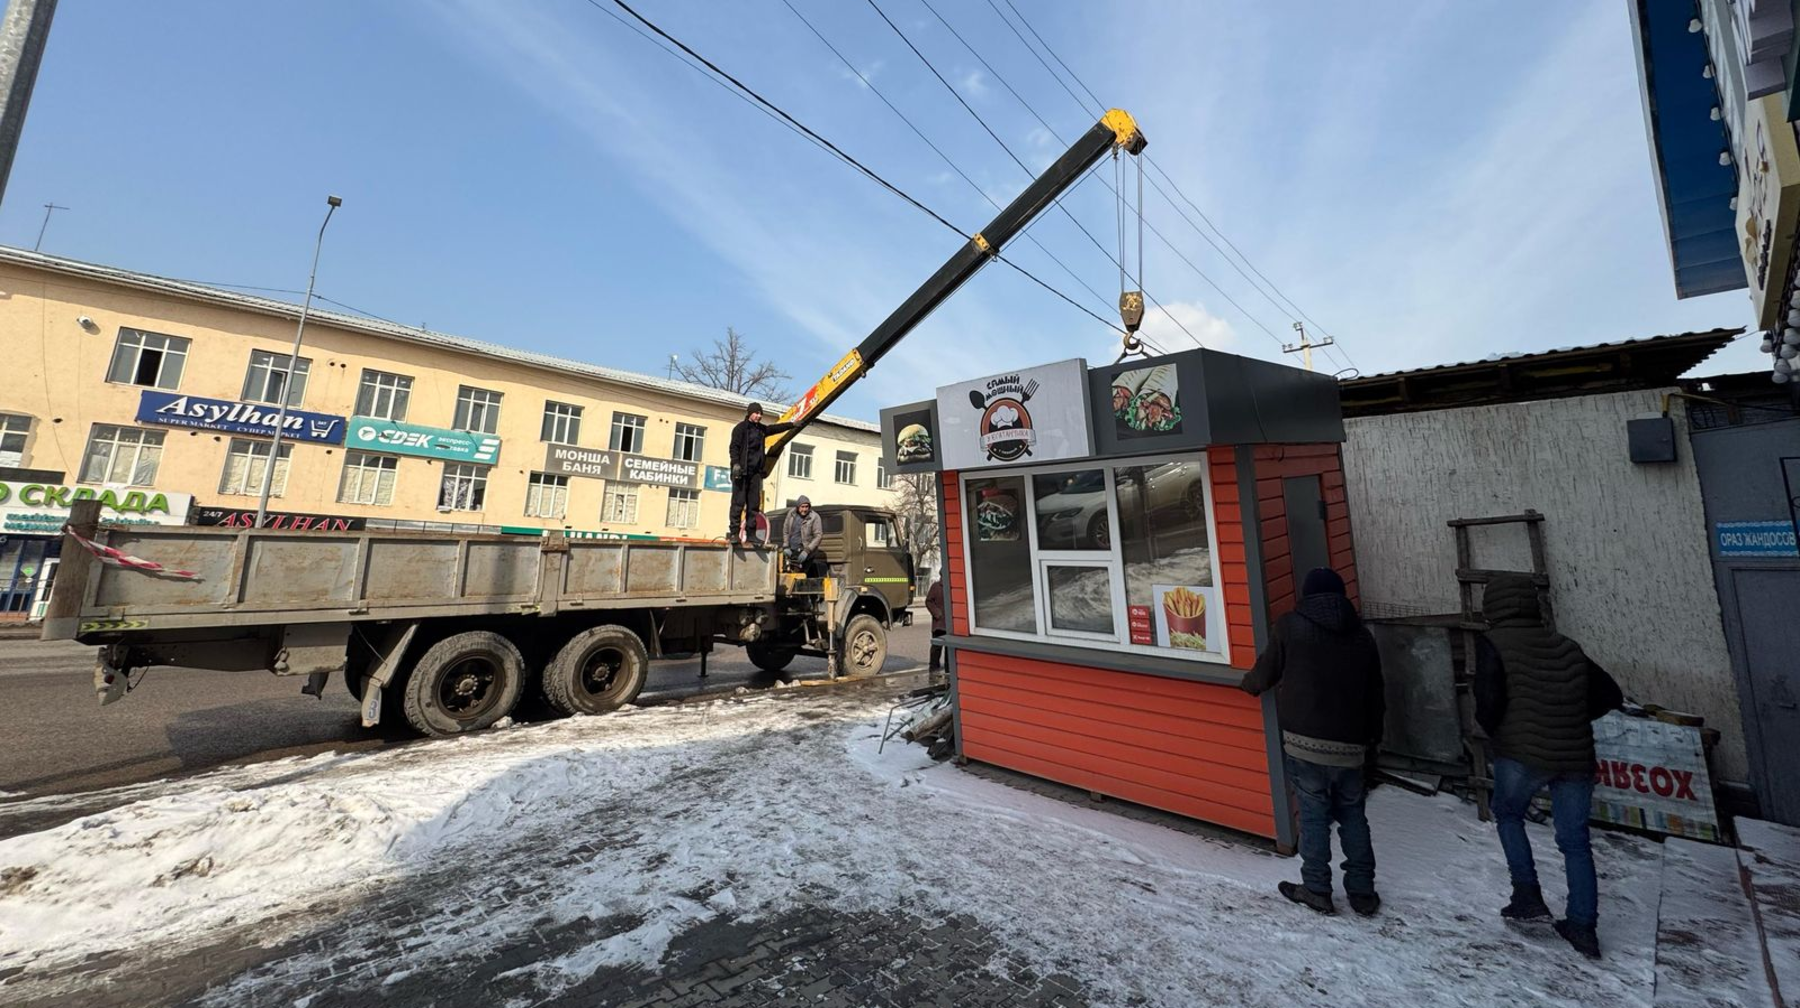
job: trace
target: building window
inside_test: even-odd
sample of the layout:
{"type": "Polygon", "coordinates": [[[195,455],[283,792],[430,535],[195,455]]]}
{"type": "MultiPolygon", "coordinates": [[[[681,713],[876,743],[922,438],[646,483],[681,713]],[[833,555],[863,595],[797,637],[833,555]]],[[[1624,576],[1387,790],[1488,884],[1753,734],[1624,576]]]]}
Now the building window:
{"type": "Polygon", "coordinates": [[[108,381],[172,390],[179,386],[190,343],[189,339],[121,327],[108,373],[108,381]]]}
{"type": "Polygon", "coordinates": [[[578,445],[582,412],[582,406],[546,401],[541,429],[541,440],[555,444],[570,445],[578,445]]]}
{"type": "Polygon", "coordinates": [[[283,391],[287,389],[287,405],[296,407],[302,403],[310,367],[310,359],[255,350],[251,354],[242,394],[244,401],[281,404],[283,391]],[[293,373],[290,380],[290,367],[293,373]]]}
{"type": "Polygon", "coordinates": [[[699,513],[700,495],[699,491],[690,489],[670,489],[667,513],[667,525],[673,528],[682,529],[696,528],[699,524],[699,513]]]}
{"type": "Polygon", "coordinates": [[[1103,468],[1034,470],[1030,475],[975,477],[964,480],[962,500],[974,632],[1050,640],[1082,638],[1125,650],[1218,661],[1225,660],[1225,621],[1211,541],[1206,462],[1158,459],[1103,468]]]}
{"type": "Polygon", "coordinates": [[[164,440],[164,432],[110,425],[96,424],[93,429],[83,462],[80,481],[85,482],[148,486],[155,482],[164,440]]]}
{"type": "Polygon", "coordinates": [[[634,485],[616,486],[608,484],[604,494],[602,512],[600,520],[605,523],[636,524],[638,511],[638,487],[634,485]]]}
{"type": "Polygon", "coordinates": [[[31,417],[17,414],[0,414],[0,466],[11,467],[23,467],[25,463],[25,451],[32,421],[31,417]]]}
{"type": "Polygon", "coordinates": [[[397,458],[387,455],[381,455],[353,450],[346,453],[338,498],[341,503],[381,506],[392,504],[397,478],[397,458]]]}
{"type": "Polygon", "coordinates": [[[678,422],[675,426],[674,451],[674,458],[679,460],[697,462],[701,461],[704,447],[705,428],[697,425],[678,422]]]}
{"type": "Polygon", "coordinates": [[[529,478],[525,511],[526,516],[556,519],[562,519],[566,513],[568,489],[568,477],[534,472],[529,478]]]}
{"type": "Polygon", "coordinates": [[[856,477],[856,454],[852,452],[840,452],[835,453],[834,481],[839,484],[854,484],[856,477]]]}
{"type": "Polygon", "coordinates": [[[399,422],[405,421],[413,379],[408,376],[365,369],[362,373],[355,409],[357,415],[399,422]]]}
{"type": "Polygon", "coordinates": [[[813,446],[796,444],[789,447],[789,456],[788,475],[793,478],[806,479],[812,479],[813,446]]]}
{"type": "Polygon", "coordinates": [[[447,464],[444,470],[438,505],[439,510],[459,510],[478,511],[483,509],[489,467],[466,464],[447,464]]]}
{"type": "Polygon", "coordinates": [[[466,386],[459,386],[453,426],[457,430],[493,434],[497,432],[502,393],[466,386]]]}
{"type": "MultiPolygon", "coordinates": [[[[226,495],[260,495],[265,473],[273,442],[234,438],[229,443],[228,453],[219,488],[220,493],[226,495]]],[[[271,496],[279,497],[284,495],[289,472],[292,443],[283,442],[271,482],[271,496]]]]}
{"type": "Polygon", "coordinates": [[[612,419],[609,446],[610,450],[639,454],[643,452],[645,441],[646,416],[614,412],[612,419]]]}
{"type": "Polygon", "coordinates": [[[876,464],[876,487],[883,490],[891,488],[891,480],[885,464],[885,457],[877,457],[876,464]]]}

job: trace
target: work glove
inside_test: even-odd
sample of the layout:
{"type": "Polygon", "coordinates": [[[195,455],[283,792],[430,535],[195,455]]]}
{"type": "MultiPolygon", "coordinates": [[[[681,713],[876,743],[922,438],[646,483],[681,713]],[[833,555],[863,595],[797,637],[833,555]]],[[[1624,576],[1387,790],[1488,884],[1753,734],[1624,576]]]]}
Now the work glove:
{"type": "Polygon", "coordinates": [[[731,477],[734,481],[743,478],[744,474],[743,466],[738,464],[733,464],[730,471],[731,477]]]}

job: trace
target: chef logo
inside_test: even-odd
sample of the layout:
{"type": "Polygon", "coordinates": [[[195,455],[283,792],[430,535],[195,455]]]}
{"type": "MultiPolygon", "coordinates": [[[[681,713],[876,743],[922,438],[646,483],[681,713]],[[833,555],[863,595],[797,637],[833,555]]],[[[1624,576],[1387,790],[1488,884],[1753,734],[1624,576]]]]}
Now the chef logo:
{"type": "Polygon", "coordinates": [[[984,390],[970,390],[970,404],[982,413],[980,424],[980,442],[988,459],[1001,462],[1012,462],[1029,455],[1037,437],[1026,404],[1040,387],[1035,379],[1022,384],[1017,374],[991,379],[984,390]]]}

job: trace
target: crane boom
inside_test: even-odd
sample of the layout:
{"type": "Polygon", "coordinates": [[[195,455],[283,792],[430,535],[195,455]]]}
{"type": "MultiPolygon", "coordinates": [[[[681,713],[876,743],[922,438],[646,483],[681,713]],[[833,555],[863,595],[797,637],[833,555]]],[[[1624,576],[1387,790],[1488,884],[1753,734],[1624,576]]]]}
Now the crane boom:
{"type": "Polygon", "coordinates": [[[1078,181],[1086,171],[1108,153],[1118,148],[1136,156],[1147,144],[1131,115],[1115,108],[1105,115],[979,232],[970,239],[865,338],[779,417],[794,426],[767,437],[764,473],[769,474],[784,446],[978,271],[1042,212],[1078,181]]]}

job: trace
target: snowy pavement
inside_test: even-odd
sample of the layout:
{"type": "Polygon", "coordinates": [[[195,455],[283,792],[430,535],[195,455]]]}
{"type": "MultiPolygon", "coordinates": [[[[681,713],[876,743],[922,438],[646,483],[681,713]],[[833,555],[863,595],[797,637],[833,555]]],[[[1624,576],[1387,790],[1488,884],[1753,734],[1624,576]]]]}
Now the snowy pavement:
{"type": "MultiPolygon", "coordinates": [[[[727,700],[580,718],[383,752],[290,759],[129,791],[115,808],[0,843],[0,1003],[241,1006],[653,1004],[1326,1006],[1531,1005],[1637,1006],[1651,1003],[1661,849],[1647,841],[1599,832],[1604,962],[1581,961],[1552,935],[1523,933],[1499,923],[1507,879],[1496,841],[1463,804],[1381,789],[1370,800],[1386,908],[1377,919],[1319,918],[1274,895],[1275,881],[1297,877],[1296,861],[1046,797],[927,760],[917,746],[875,751],[888,691],[794,689],[727,700]]],[[[1546,868],[1556,858],[1547,830],[1533,829],[1546,868]]]]}

